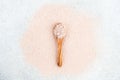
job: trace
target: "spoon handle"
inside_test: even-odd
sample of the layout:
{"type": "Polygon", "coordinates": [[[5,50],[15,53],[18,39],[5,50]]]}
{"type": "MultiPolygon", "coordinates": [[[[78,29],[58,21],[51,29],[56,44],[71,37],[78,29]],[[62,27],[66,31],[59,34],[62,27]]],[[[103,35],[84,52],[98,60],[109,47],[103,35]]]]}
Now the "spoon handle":
{"type": "Polygon", "coordinates": [[[57,39],[58,46],[58,50],[57,59],[57,64],[60,68],[62,65],[62,47],[63,39],[57,39]]]}

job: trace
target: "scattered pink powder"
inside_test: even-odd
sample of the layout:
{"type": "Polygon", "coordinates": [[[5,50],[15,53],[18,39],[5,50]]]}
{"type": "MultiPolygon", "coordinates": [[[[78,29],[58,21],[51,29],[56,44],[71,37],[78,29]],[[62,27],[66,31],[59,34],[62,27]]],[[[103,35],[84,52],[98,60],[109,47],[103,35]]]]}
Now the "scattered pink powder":
{"type": "Polygon", "coordinates": [[[61,5],[49,5],[47,6],[43,6],[35,15],[31,22],[30,21],[29,29],[24,33],[21,44],[22,44],[22,47],[26,62],[33,65],[33,67],[38,69],[42,74],[48,76],[48,75],[63,74],[63,75],[66,74],[70,75],[73,74],[78,74],[84,71],[90,64],[95,58],[95,53],[94,44],[95,46],[94,40],[95,42],[93,30],[94,29],[94,25],[93,21],[90,17],[85,14],[81,14],[71,8],[61,5]],[[60,68],[58,67],[56,63],[57,51],[56,41],[55,41],[52,30],[53,29],[53,25],[57,22],[60,22],[64,24],[65,27],[67,27],[67,35],[64,41],[63,48],[63,66],[60,68]]]}

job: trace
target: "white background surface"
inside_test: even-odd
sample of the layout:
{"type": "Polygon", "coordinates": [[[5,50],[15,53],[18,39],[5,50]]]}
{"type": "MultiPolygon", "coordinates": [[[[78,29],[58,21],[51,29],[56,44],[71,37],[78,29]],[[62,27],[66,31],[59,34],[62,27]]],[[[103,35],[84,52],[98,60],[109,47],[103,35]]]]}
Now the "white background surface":
{"type": "Polygon", "coordinates": [[[120,2],[119,0],[0,0],[0,80],[120,80],[120,4],[119,6],[120,2]],[[96,36],[97,42],[96,40],[97,55],[96,60],[93,65],[87,73],[76,76],[61,76],[59,75],[51,77],[46,77],[40,76],[40,74],[34,69],[24,62],[23,57],[19,43],[19,41],[22,36],[22,35],[27,28],[27,23],[31,18],[32,16],[40,7],[41,6],[45,4],[50,4],[48,3],[53,3],[69,5],[73,7],[78,10],[84,10],[89,13],[99,18],[100,20],[100,25],[96,27],[96,36]]]}

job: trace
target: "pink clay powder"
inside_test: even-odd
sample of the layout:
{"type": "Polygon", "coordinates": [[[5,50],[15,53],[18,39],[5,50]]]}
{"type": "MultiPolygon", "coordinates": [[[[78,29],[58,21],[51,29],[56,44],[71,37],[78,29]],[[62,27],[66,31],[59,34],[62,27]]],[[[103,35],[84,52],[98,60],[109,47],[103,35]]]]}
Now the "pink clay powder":
{"type": "Polygon", "coordinates": [[[38,69],[41,74],[46,76],[51,75],[63,74],[63,75],[67,74],[68,75],[75,74],[75,75],[80,73],[87,69],[87,66],[89,66],[91,62],[95,59],[95,52],[94,48],[95,42],[93,30],[94,28],[94,23],[92,19],[86,14],[82,14],[82,13],[76,11],[69,7],[61,5],[48,5],[40,8],[40,9],[35,15],[30,23],[30,24],[27,31],[25,32],[21,41],[21,43],[24,55],[25,61],[30,64],[34,66],[32,67],[38,69]],[[63,23],[67,30],[67,32],[66,36],[64,40],[63,49],[63,63],[62,67],[58,67],[56,63],[57,53],[57,47],[55,39],[52,31],[55,23],[57,23],[58,22],[63,23]]]}

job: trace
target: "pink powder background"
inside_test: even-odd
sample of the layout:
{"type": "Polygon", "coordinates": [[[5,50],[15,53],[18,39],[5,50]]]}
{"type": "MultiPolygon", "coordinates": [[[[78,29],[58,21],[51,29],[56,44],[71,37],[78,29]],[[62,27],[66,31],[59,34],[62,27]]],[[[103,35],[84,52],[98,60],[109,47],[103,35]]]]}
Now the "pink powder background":
{"type": "Polygon", "coordinates": [[[24,33],[21,43],[22,47],[26,62],[27,62],[34,66],[33,67],[38,69],[40,72],[42,74],[48,76],[46,75],[65,74],[69,74],[67,75],[75,74],[75,75],[80,73],[87,69],[87,66],[89,66],[91,62],[95,59],[95,53],[94,40],[95,42],[94,35],[94,23],[93,19],[89,18],[91,17],[86,15],[88,14],[83,14],[72,9],[72,8],[61,5],[47,5],[49,6],[44,6],[40,8],[40,9],[35,15],[30,23],[28,30],[24,33]],[[64,24],[67,29],[67,35],[64,41],[63,48],[63,65],[60,69],[56,64],[57,48],[55,39],[54,38],[52,31],[54,23],[57,23],[55,22],[60,22],[64,24]]]}

